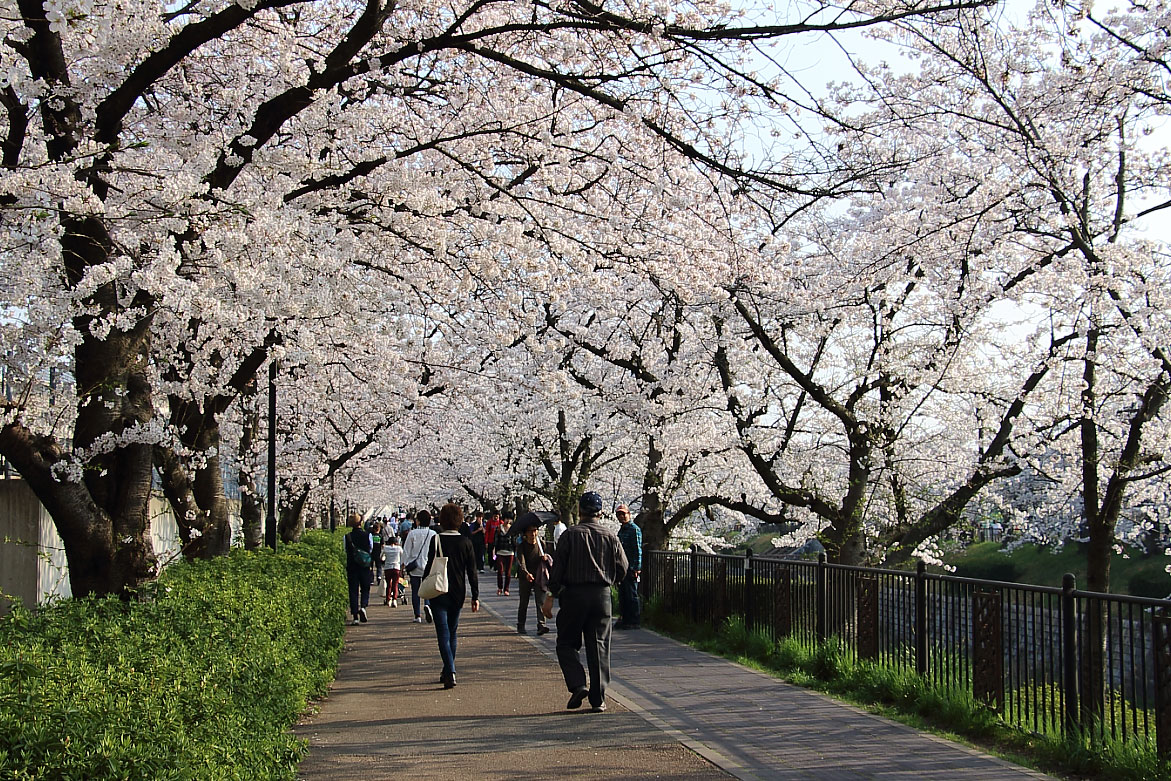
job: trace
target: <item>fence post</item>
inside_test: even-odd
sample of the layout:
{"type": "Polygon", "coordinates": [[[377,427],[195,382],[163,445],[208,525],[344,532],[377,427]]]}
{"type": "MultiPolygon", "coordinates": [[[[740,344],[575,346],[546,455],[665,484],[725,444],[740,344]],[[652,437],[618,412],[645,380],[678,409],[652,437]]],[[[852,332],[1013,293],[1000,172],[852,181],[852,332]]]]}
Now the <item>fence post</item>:
{"type": "Polygon", "coordinates": [[[698,623],[698,545],[693,543],[691,547],[690,556],[690,589],[691,619],[692,623],[698,623]]]}
{"type": "Polygon", "coordinates": [[[753,628],[754,622],[753,598],[752,598],[754,582],[753,551],[749,548],[746,553],[744,564],[744,608],[745,626],[749,631],[753,628]]]}
{"type": "Polygon", "coordinates": [[[819,554],[816,578],[816,618],[815,631],[816,639],[819,644],[826,642],[827,596],[827,555],[823,552],[819,554]]]}
{"type": "Polygon", "coordinates": [[[1065,710],[1065,732],[1067,736],[1073,735],[1078,729],[1079,717],[1077,682],[1077,657],[1075,599],[1074,593],[1076,585],[1074,574],[1066,573],[1063,577],[1063,588],[1061,602],[1063,679],[1062,684],[1065,710]]]}
{"type": "Polygon", "coordinates": [[[1165,611],[1153,616],[1152,647],[1155,672],[1156,748],[1158,756],[1164,759],[1171,759],[1171,619],[1165,611]]]}
{"type": "Polygon", "coordinates": [[[927,647],[927,589],[926,566],[925,561],[919,560],[916,567],[915,596],[915,632],[916,666],[917,671],[920,676],[925,676],[928,670],[927,647]]]}

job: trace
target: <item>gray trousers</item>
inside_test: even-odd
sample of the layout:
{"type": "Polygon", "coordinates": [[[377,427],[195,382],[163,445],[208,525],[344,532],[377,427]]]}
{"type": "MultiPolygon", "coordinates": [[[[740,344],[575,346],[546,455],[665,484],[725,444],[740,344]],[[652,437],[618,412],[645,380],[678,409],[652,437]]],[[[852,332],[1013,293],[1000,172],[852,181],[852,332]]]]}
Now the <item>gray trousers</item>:
{"type": "Polygon", "coordinates": [[[584,646],[589,673],[589,701],[592,706],[599,706],[604,700],[605,692],[610,680],[611,595],[609,586],[570,586],[563,589],[560,595],[557,619],[557,633],[556,653],[568,690],[572,692],[587,686],[586,671],[581,664],[580,649],[584,646]]]}
{"type": "Polygon", "coordinates": [[[535,603],[538,628],[546,625],[546,620],[542,608],[547,592],[543,589],[537,588],[534,583],[530,583],[522,573],[518,578],[519,588],[519,594],[517,620],[517,628],[522,629],[526,628],[528,608],[530,597],[535,596],[535,603]]]}

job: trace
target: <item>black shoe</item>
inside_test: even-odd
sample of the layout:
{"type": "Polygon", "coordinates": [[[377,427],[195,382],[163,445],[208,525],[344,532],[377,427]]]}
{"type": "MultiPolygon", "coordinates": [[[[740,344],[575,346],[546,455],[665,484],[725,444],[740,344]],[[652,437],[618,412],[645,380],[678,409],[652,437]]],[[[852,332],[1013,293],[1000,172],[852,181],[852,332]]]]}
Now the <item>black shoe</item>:
{"type": "Polygon", "coordinates": [[[567,703],[567,709],[578,709],[588,696],[588,689],[582,687],[573,692],[567,703]]]}
{"type": "Polygon", "coordinates": [[[606,703],[604,701],[591,707],[591,712],[596,713],[601,713],[606,711],[607,709],[606,703]]]}
{"type": "Polygon", "coordinates": [[[523,635],[527,635],[528,633],[526,629],[522,627],[518,627],[517,630],[517,634],[523,635]]]}
{"type": "Polygon", "coordinates": [[[368,618],[367,613],[365,607],[359,609],[359,617],[360,623],[368,623],[368,618]]]}
{"type": "Polygon", "coordinates": [[[537,629],[537,635],[543,635],[549,633],[550,629],[546,626],[539,626],[537,629]]]}
{"type": "Polygon", "coordinates": [[[433,615],[430,607],[424,604],[423,610],[426,623],[431,624],[433,621],[433,615]]]}
{"type": "Polygon", "coordinates": [[[456,680],[454,674],[444,676],[442,682],[444,689],[449,689],[453,688],[457,685],[456,680]]]}

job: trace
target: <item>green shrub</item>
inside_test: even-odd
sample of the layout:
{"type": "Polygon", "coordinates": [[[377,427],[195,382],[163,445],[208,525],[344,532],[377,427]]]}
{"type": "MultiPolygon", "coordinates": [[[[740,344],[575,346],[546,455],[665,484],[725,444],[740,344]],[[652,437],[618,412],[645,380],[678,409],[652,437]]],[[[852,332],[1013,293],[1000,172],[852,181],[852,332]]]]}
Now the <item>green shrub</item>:
{"type": "Polygon", "coordinates": [[[767,660],[772,656],[775,646],[775,644],[770,635],[764,630],[757,628],[748,633],[745,644],[745,655],[758,660],[767,660]]]}
{"type": "Polygon", "coordinates": [[[718,635],[727,651],[738,654],[744,654],[747,647],[749,634],[743,618],[739,616],[732,616],[726,620],[720,628],[718,635]]]}
{"type": "Polygon", "coordinates": [[[777,670],[782,672],[802,669],[807,664],[809,656],[806,646],[795,637],[787,637],[777,643],[767,661],[770,666],[777,670]]]}
{"type": "Polygon", "coordinates": [[[310,697],[323,693],[334,673],[343,640],[346,596],[343,566],[336,539],[324,533],[307,533],[303,543],[284,546],[279,551],[239,552],[212,561],[174,564],[133,603],[111,598],[66,600],[36,613],[18,607],[0,621],[0,777],[20,779],[211,779],[292,778],[305,746],[288,732],[310,697]]]}

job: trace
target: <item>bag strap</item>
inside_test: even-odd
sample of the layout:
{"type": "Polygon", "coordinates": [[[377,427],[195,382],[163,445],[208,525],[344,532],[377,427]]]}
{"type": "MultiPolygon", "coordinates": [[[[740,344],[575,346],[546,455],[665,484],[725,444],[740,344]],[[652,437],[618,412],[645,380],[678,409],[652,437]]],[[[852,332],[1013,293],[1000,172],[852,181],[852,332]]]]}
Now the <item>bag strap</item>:
{"type": "Polygon", "coordinates": [[[438,533],[433,533],[427,547],[427,560],[424,566],[425,575],[431,574],[429,573],[435,558],[438,554],[438,533]]]}

